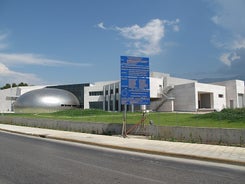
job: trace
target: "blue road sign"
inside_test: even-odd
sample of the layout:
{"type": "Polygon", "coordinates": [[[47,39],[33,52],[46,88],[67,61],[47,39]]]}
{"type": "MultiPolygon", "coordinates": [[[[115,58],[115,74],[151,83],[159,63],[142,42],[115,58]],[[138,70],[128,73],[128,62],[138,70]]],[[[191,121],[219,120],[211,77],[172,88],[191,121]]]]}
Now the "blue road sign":
{"type": "Polygon", "coordinates": [[[149,74],[150,76],[149,67],[149,58],[143,57],[142,57],[121,56],[121,104],[125,104],[148,105],[150,104],[150,91],[149,74]]]}

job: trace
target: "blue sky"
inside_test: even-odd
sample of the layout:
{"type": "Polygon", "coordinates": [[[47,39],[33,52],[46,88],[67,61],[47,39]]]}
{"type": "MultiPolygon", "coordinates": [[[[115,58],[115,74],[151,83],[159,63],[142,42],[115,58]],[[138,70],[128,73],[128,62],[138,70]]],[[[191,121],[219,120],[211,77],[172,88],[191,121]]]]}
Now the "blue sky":
{"type": "Polygon", "coordinates": [[[150,70],[160,72],[168,73],[173,76],[193,79],[212,78],[227,78],[234,77],[245,79],[245,0],[239,0],[38,0],[0,0],[0,87],[6,83],[14,83],[25,82],[32,85],[49,84],[67,84],[120,79],[120,56],[139,56],[150,57],[150,70]]]}

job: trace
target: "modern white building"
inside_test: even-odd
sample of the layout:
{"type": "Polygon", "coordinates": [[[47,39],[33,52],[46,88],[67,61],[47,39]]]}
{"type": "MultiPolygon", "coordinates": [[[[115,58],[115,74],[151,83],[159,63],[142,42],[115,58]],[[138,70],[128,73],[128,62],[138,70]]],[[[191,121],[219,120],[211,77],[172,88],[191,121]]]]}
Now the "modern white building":
{"type": "MultiPolygon", "coordinates": [[[[245,101],[244,96],[245,90],[244,85],[244,81],[238,80],[234,80],[211,84],[200,83],[194,80],[191,80],[173,77],[168,74],[153,72],[150,77],[150,92],[151,104],[147,108],[153,111],[185,111],[189,112],[204,111],[219,111],[225,108],[237,108],[244,107],[245,101]]],[[[87,86],[84,89],[84,109],[95,108],[99,108],[108,111],[119,111],[123,110],[123,107],[120,103],[120,81],[113,81],[109,82],[100,82],[93,85],[87,86]]],[[[138,106],[132,106],[128,109],[137,110],[141,108],[138,106]]]]}
{"type": "MultiPolygon", "coordinates": [[[[180,111],[190,112],[205,111],[219,111],[225,108],[238,108],[245,107],[245,92],[244,81],[238,80],[233,80],[209,84],[203,83],[199,83],[198,81],[172,77],[168,74],[156,72],[150,74],[150,105],[147,106],[147,109],[153,111],[163,111],[167,112],[180,111]]],[[[48,86],[50,88],[61,88],[71,92],[79,99],[81,108],[86,109],[96,108],[97,109],[102,109],[106,111],[120,111],[124,110],[124,106],[121,105],[120,100],[120,80],[116,81],[111,81],[97,82],[93,84],[88,83],[82,84],[48,86]]],[[[21,95],[28,91],[43,88],[47,86],[29,86],[27,87],[20,87],[3,90],[0,90],[0,112],[12,112],[14,101],[21,95]]],[[[134,105],[127,106],[128,110],[140,110],[140,106],[134,105]]]]}

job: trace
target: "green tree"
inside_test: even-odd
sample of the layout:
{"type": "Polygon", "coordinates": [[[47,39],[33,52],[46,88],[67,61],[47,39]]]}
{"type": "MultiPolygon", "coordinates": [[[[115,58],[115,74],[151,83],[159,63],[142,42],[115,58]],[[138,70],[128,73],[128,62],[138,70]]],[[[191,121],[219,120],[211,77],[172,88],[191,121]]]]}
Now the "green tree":
{"type": "Polygon", "coordinates": [[[11,86],[8,82],[7,84],[4,84],[6,85],[0,88],[2,89],[6,89],[11,88],[11,86]]]}
{"type": "MultiPolygon", "coordinates": [[[[12,83],[12,87],[24,86],[28,86],[28,84],[26,83],[21,82],[20,84],[19,82],[18,86],[16,83],[12,83]]],[[[4,84],[6,85],[0,88],[1,90],[11,88],[11,84],[7,83],[8,84],[4,84]]]]}
{"type": "Polygon", "coordinates": [[[17,87],[17,84],[16,83],[12,83],[12,87],[17,87]]]}
{"type": "Polygon", "coordinates": [[[25,83],[22,82],[17,85],[19,86],[29,86],[27,85],[29,84],[25,83]]]}

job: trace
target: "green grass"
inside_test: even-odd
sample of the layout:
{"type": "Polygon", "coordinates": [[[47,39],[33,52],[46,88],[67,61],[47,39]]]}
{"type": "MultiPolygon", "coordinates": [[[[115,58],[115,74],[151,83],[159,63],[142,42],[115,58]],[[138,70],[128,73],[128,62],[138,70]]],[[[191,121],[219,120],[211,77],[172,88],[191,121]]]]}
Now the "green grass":
{"type": "MultiPolygon", "coordinates": [[[[183,126],[206,127],[231,128],[245,128],[245,108],[239,109],[225,109],[220,112],[216,112],[205,114],[181,113],[165,113],[153,112],[146,115],[145,124],[149,124],[150,119],[151,121],[152,119],[155,125],[168,126],[183,126]]],[[[123,116],[123,112],[107,112],[100,110],[90,109],[92,110],[83,110],[78,109],[72,110],[61,111],[53,113],[33,114],[5,114],[8,116],[12,116],[32,118],[46,118],[67,120],[81,122],[92,122],[115,123],[122,123],[123,116]]],[[[137,112],[133,113],[129,112],[127,114],[127,124],[134,124],[139,123],[142,117],[142,113],[137,112]]]]}

